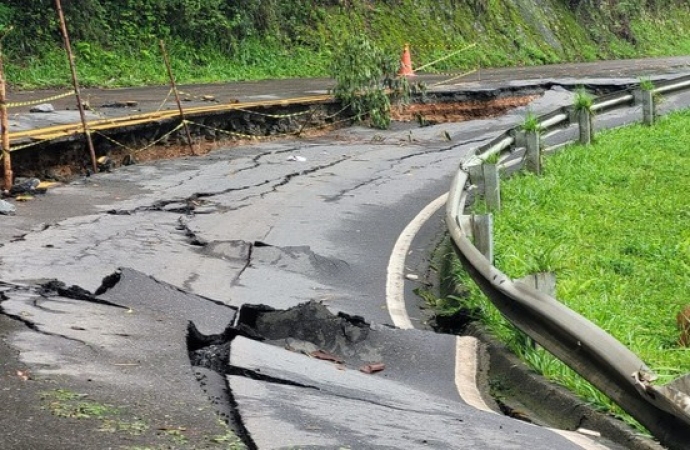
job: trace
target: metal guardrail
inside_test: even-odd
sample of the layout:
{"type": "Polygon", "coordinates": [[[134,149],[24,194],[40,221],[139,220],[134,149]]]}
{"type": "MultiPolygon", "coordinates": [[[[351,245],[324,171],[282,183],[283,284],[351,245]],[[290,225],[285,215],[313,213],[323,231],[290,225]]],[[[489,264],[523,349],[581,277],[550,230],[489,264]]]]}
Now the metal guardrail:
{"type": "MultiPolygon", "coordinates": [[[[457,172],[450,187],[445,220],[457,255],[472,278],[503,315],[518,328],[608,396],[644,426],[664,445],[674,450],[690,449],[690,373],[665,385],[653,385],[656,377],[641,359],[613,337],[584,317],[569,309],[555,298],[534,289],[523,282],[512,280],[491,264],[472,242],[471,217],[463,214],[468,194],[465,188],[469,175],[460,167],[457,172]]],[[[515,144],[518,129],[512,129],[485,145],[474,149],[474,158],[485,159],[490,155],[501,152],[515,144]]],[[[636,101],[639,96],[629,90],[596,99],[592,109],[600,111],[622,108],[636,101]]],[[[539,117],[542,132],[546,133],[555,128],[567,126],[575,115],[573,108],[564,108],[539,117]]],[[[690,90],[690,75],[658,84],[653,93],[666,93],[690,90]]]]}

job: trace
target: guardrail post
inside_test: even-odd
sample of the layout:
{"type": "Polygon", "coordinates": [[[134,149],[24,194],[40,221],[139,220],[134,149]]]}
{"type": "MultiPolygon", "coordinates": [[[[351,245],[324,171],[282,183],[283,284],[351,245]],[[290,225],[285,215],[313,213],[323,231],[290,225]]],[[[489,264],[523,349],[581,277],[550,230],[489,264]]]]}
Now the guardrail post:
{"type": "Polygon", "coordinates": [[[473,158],[465,164],[465,169],[469,176],[469,180],[472,185],[479,186],[483,186],[483,162],[478,158],[473,158]]]}
{"type": "Polygon", "coordinates": [[[526,169],[538,175],[541,175],[541,147],[540,136],[537,131],[527,131],[525,134],[525,146],[526,150],[525,157],[526,169]]]}
{"type": "Polygon", "coordinates": [[[518,280],[536,290],[555,298],[556,290],[556,275],[551,272],[541,272],[529,275],[518,280]]]}
{"type": "Polygon", "coordinates": [[[475,247],[486,257],[489,263],[493,265],[494,259],[493,225],[493,214],[486,214],[484,215],[472,215],[471,220],[475,247]]]}
{"type": "Polygon", "coordinates": [[[650,126],[654,124],[655,120],[655,111],[654,92],[651,90],[643,90],[639,93],[642,100],[643,124],[650,126]]]}
{"type": "Polygon", "coordinates": [[[483,170],[484,184],[484,196],[488,209],[495,211],[500,210],[501,205],[500,192],[500,187],[499,166],[495,164],[484,163],[482,166],[483,170]]]}
{"type": "Polygon", "coordinates": [[[584,109],[580,109],[577,113],[578,118],[579,130],[579,142],[583,145],[590,145],[592,141],[592,119],[591,121],[592,114],[590,110],[584,109]]]}

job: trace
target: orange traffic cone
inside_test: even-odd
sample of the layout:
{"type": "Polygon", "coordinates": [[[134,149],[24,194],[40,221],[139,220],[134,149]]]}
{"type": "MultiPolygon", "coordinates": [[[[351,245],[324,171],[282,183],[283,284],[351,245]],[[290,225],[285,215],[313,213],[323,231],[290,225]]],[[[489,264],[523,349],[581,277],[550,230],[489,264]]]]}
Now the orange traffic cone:
{"type": "Polygon", "coordinates": [[[412,68],[411,54],[410,53],[409,44],[405,44],[403,53],[401,59],[401,67],[397,74],[400,76],[416,76],[412,68]]]}

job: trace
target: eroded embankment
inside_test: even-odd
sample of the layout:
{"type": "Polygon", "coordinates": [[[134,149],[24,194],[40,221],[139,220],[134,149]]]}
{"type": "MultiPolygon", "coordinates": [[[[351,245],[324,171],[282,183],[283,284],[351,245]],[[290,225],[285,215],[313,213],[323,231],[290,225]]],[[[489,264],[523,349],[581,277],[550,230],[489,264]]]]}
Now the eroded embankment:
{"type": "MultiPolygon", "coordinates": [[[[334,101],[320,101],[313,103],[276,104],[244,109],[231,104],[227,109],[189,116],[189,129],[194,142],[191,147],[187,144],[186,133],[177,118],[167,119],[136,120],[129,124],[125,121],[122,126],[92,131],[92,138],[97,158],[104,158],[99,170],[111,170],[119,166],[149,161],[205,154],[221,146],[244,144],[265,140],[291,138],[314,135],[351,124],[353,116],[350,109],[334,101]]],[[[492,89],[476,91],[454,89],[447,91],[436,91],[414,96],[409,104],[394,107],[392,113],[393,120],[418,122],[420,126],[446,122],[457,122],[498,116],[514,108],[526,105],[544,92],[545,88],[538,86],[492,89]]],[[[13,174],[18,177],[35,177],[48,180],[65,181],[77,176],[88,175],[91,164],[85,140],[79,135],[71,135],[60,137],[54,137],[12,152],[13,174]]]]}

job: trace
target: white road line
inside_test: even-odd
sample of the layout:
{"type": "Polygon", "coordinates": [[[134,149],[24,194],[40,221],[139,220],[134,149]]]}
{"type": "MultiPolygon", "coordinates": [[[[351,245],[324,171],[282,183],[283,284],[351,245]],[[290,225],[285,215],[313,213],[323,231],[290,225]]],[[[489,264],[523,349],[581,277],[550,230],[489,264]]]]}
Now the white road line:
{"type": "Polygon", "coordinates": [[[386,298],[388,310],[394,325],[399,328],[404,329],[412,329],[414,327],[407,313],[404,297],[404,283],[405,261],[409,251],[412,241],[426,221],[442,207],[445,205],[448,195],[447,193],[442,195],[426,206],[404,229],[396,242],[391,254],[387,271],[386,298]]]}
{"type": "Polygon", "coordinates": [[[455,367],[455,383],[459,396],[469,405],[480,410],[490,412],[494,412],[483,399],[477,386],[478,358],[477,354],[478,350],[478,340],[470,336],[458,336],[456,342],[455,367]]]}
{"type": "Polygon", "coordinates": [[[560,430],[561,429],[547,428],[555,433],[560,435],[574,444],[579,446],[586,450],[611,450],[610,447],[600,444],[596,442],[587,436],[576,431],[560,430]]]}
{"type": "MultiPolygon", "coordinates": [[[[413,329],[414,327],[407,313],[404,296],[405,263],[412,241],[426,221],[445,205],[448,196],[447,192],[428,204],[403,230],[395,244],[390,257],[387,272],[386,295],[387,307],[393,323],[397,327],[401,329],[413,329]]],[[[478,341],[475,337],[458,336],[456,342],[455,367],[455,384],[459,395],[466,404],[483,411],[494,412],[484,401],[477,386],[476,376],[478,368],[478,341]]],[[[560,435],[585,450],[609,450],[609,448],[596,442],[583,434],[577,432],[548,428],[552,431],[560,435]]]]}

